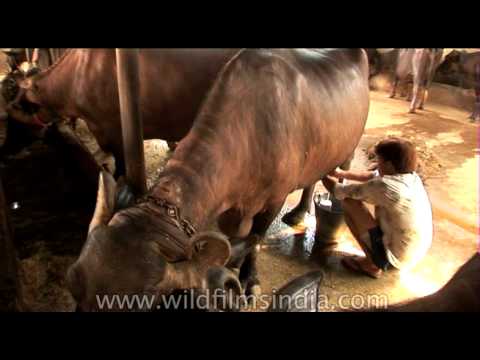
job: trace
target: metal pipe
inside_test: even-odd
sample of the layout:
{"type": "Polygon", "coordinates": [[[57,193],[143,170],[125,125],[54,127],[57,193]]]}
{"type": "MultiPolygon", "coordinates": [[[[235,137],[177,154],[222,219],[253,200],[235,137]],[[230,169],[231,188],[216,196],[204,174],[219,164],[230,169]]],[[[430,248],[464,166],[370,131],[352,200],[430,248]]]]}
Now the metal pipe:
{"type": "Polygon", "coordinates": [[[138,64],[139,54],[139,49],[116,49],[117,71],[122,131],[124,155],[127,181],[135,195],[139,196],[146,192],[146,177],[144,153],[143,140],[143,128],[140,105],[140,88],[138,64]]]}

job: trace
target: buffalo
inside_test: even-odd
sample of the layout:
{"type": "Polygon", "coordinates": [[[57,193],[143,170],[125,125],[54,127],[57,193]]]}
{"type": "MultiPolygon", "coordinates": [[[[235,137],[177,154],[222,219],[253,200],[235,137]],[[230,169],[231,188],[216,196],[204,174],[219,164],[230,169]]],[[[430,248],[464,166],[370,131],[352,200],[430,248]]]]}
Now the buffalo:
{"type": "Polygon", "coordinates": [[[413,87],[407,99],[411,102],[409,112],[414,114],[417,109],[423,109],[428,96],[428,91],[431,85],[436,70],[442,59],[443,49],[400,49],[398,53],[397,61],[394,73],[394,81],[390,96],[391,98],[395,98],[397,86],[401,83],[406,85],[409,80],[413,78],[413,87]]]}
{"type": "Polygon", "coordinates": [[[229,288],[245,294],[259,294],[260,288],[256,268],[256,247],[279,212],[288,194],[297,189],[311,187],[321,178],[350,159],[363,133],[369,110],[369,72],[367,55],[363,49],[331,49],[245,50],[236,53],[222,69],[201,107],[190,131],[180,142],[157,182],[145,197],[122,203],[126,191],[106,172],[101,174],[96,209],[89,228],[88,237],[79,257],[68,271],[68,283],[81,311],[98,311],[97,295],[148,294],[158,296],[189,288],[203,288],[212,284],[219,288],[229,288]],[[216,222],[221,232],[206,231],[216,222]]]}

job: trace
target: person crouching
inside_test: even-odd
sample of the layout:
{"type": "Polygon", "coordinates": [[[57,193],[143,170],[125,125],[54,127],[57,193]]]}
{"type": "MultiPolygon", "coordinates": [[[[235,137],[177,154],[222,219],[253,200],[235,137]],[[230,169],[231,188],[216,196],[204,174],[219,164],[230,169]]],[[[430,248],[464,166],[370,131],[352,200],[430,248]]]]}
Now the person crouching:
{"type": "Polygon", "coordinates": [[[362,172],[335,170],[322,180],[326,189],[342,202],[346,222],[352,234],[364,252],[366,257],[351,256],[343,259],[342,264],[351,270],[363,273],[377,279],[388,269],[392,267],[400,270],[412,268],[425,256],[432,243],[433,230],[432,213],[430,201],[421,179],[416,173],[417,159],[415,147],[408,141],[398,138],[389,138],[378,143],[374,149],[378,160],[378,170],[362,172]],[[342,185],[334,178],[341,178],[361,182],[342,185]],[[373,216],[364,203],[369,203],[375,205],[375,212],[373,216]]]}

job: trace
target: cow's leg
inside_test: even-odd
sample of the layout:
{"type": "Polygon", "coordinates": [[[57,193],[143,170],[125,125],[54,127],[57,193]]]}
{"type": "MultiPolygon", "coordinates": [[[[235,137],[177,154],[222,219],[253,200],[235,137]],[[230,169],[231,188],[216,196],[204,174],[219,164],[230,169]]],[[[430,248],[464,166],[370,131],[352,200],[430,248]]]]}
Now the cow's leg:
{"type": "MultiPolygon", "coordinates": [[[[261,294],[261,290],[256,264],[257,253],[258,251],[255,246],[252,251],[246,255],[242,265],[241,264],[239,277],[246,296],[252,295],[256,296],[261,294]]],[[[269,227],[282,208],[282,207],[285,200],[271,207],[266,211],[264,213],[258,214],[254,217],[251,235],[255,235],[263,239],[269,227]]]]}
{"type": "Polygon", "coordinates": [[[476,64],[475,69],[475,105],[474,110],[470,118],[472,122],[480,122],[480,64],[476,64]]]}
{"type": "Polygon", "coordinates": [[[292,226],[298,225],[302,222],[307,212],[312,213],[312,201],[314,192],[315,184],[314,184],[309,187],[303,189],[302,196],[298,205],[291,211],[283,216],[282,221],[286,224],[292,226]]]}
{"type": "Polygon", "coordinates": [[[399,81],[398,77],[395,77],[392,88],[391,92],[389,96],[389,98],[394,98],[396,94],[396,91],[399,81]]]}
{"type": "Polygon", "coordinates": [[[410,91],[409,93],[410,87],[410,85],[408,81],[405,81],[404,84],[401,84],[400,91],[400,97],[404,97],[408,98],[410,91]]]}
{"type": "Polygon", "coordinates": [[[420,98],[420,102],[418,108],[418,109],[422,110],[424,109],[424,105],[428,97],[428,89],[424,88],[422,92],[422,96],[420,98]]]}
{"type": "Polygon", "coordinates": [[[406,96],[406,100],[407,102],[411,102],[413,97],[413,85],[411,86],[408,85],[407,87],[406,96]]]}
{"type": "Polygon", "coordinates": [[[419,99],[420,95],[421,89],[419,82],[418,84],[418,81],[415,81],[413,87],[413,97],[411,102],[410,105],[409,113],[415,113],[415,111],[419,102],[420,98],[419,99]]]}

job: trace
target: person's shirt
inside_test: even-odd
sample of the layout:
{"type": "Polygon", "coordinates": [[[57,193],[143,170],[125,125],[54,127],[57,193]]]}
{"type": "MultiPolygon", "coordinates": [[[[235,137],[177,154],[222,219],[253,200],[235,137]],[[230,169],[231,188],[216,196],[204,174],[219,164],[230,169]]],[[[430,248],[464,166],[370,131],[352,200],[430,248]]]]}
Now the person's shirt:
{"type": "Polygon", "coordinates": [[[337,184],[334,190],[334,196],[340,200],[350,198],[367,202],[375,205],[375,216],[384,234],[383,239],[389,261],[395,268],[402,269],[413,267],[424,257],[431,245],[433,233],[432,211],[428,195],[419,176],[415,173],[379,176],[378,171],[376,177],[364,183],[343,185],[337,184]]]}

